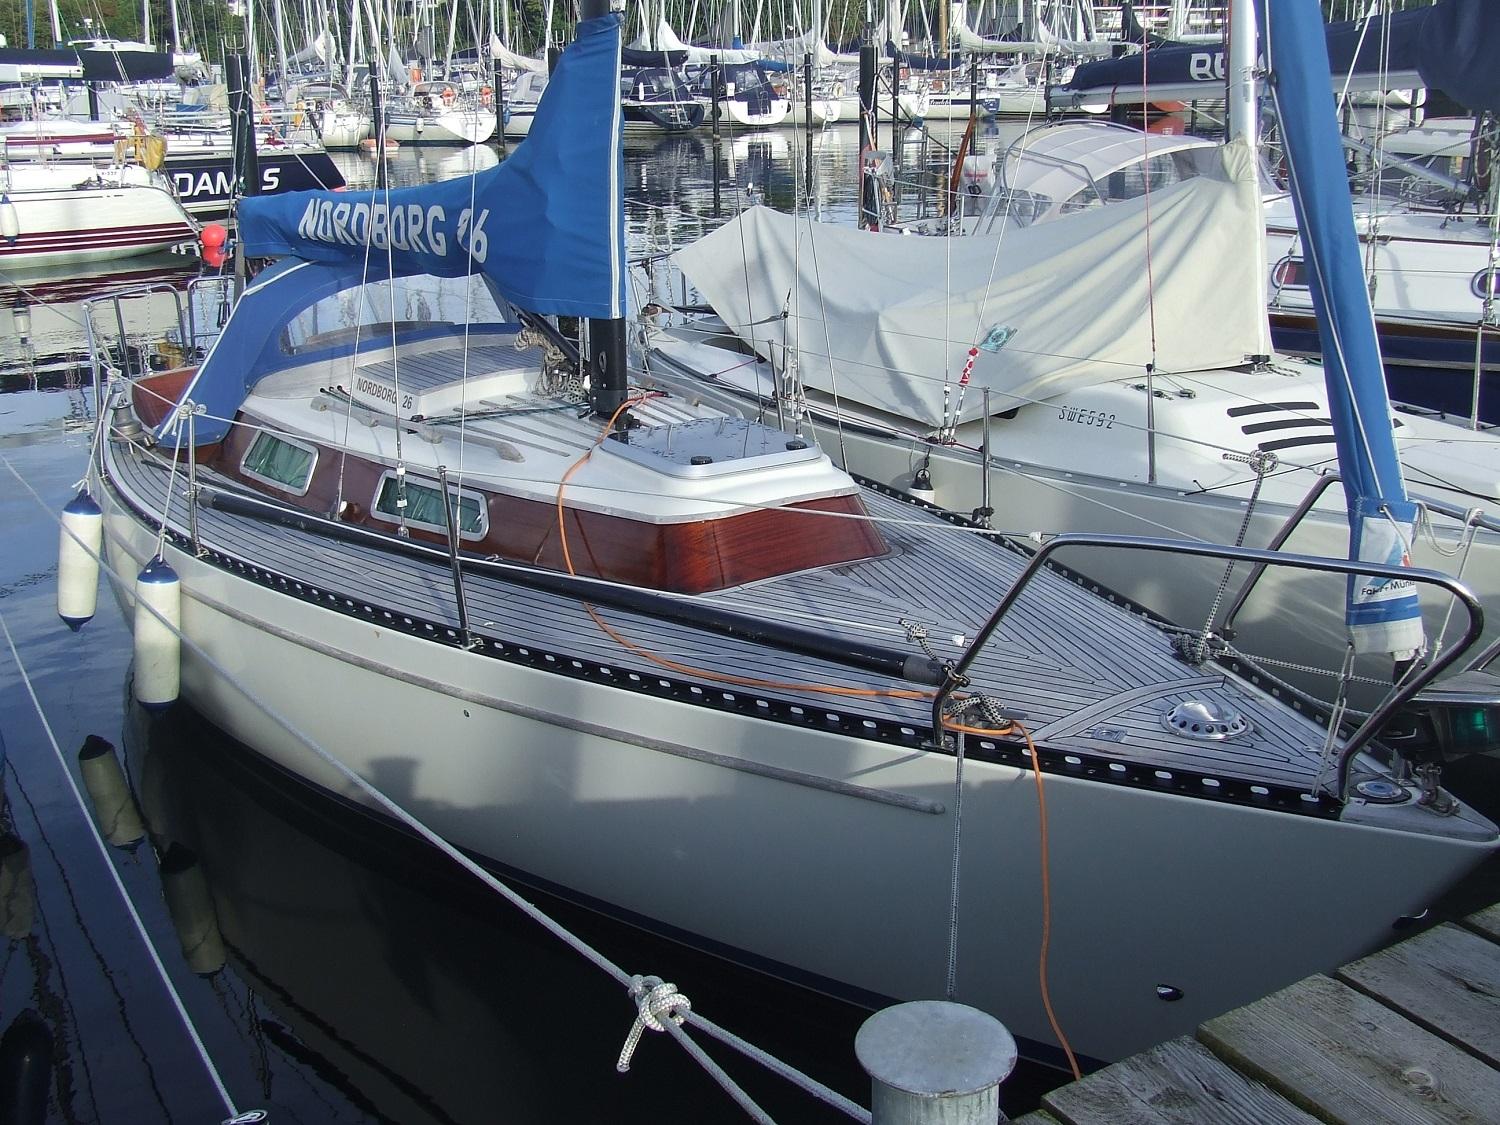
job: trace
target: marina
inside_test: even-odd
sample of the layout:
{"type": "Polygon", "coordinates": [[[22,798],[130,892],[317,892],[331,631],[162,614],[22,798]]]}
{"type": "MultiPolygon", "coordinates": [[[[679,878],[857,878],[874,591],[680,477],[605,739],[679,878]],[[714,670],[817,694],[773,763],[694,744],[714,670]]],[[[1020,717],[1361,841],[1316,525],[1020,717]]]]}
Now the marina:
{"type": "MultiPolygon", "coordinates": [[[[1494,1100],[1484,909],[1498,900],[1497,469],[1487,371],[1497,253],[1491,185],[1448,154],[1452,133],[1484,146],[1500,92],[1457,50],[1402,55],[1368,83],[1441,83],[1465,112],[1390,133],[1404,187],[1340,152],[1354,116],[1328,105],[1329,75],[1364,73],[1366,49],[1308,0],[1266,0],[1209,26],[1153,11],[1038,8],[1007,34],[991,12],[954,10],[925,46],[873,24],[843,52],[813,33],[710,44],[683,14],[586,10],[549,56],[495,12],[458,29],[416,10],[411,50],[359,47],[388,33],[371,10],[327,18],[327,35],[267,22],[276,44],[224,56],[220,94],[195,95],[192,127],[224,149],[203,175],[227,221],[173,182],[174,114],[138,101],[111,128],[17,125],[0,236],[41,263],[0,266],[11,335],[0,350],[0,448],[10,526],[0,582],[7,673],[4,736],[0,1097],[15,1120],[782,1120],[1109,1120],[1127,1096],[1174,1121],[1222,1118],[1167,1105],[1174,1082],[1238,1089],[1267,1119],[1400,1120],[1424,1084],[1365,1099],[1367,1002],[1446,1040],[1476,1120],[1494,1100]],[[74,191],[110,191],[104,154],[182,216],[169,241],[137,246],[27,243],[23,177],[74,176],[74,191]],[[1214,95],[1192,88],[1179,119],[1117,81],[1112,123],[1040,122],[1053,91],[1086,89],[1137,38],[1152,56],[1222,44],[1214,95]],[[1412,257],[1439,191],[1473,308],[1435,257],[1412,257]],[[1297,1060],[1310,1035],[1338,1043],[1314,1093],[1297,1060]],[[1395,343],[1411,324],[1446,325],[1458,350],[1395,343]],[[323,187],[305,191],[275,170],[288,158],[323,187]],[[1286,312],[1316,317],[1315,334],[1284,336],[1286,312]]],[[[1391,16],[1415,38],[1500,35],[1464,0],[1391,16]]],[[[1386,115],[1421,117],[1383,93],[1351,150],[1382,168],[1386,115]]]]}

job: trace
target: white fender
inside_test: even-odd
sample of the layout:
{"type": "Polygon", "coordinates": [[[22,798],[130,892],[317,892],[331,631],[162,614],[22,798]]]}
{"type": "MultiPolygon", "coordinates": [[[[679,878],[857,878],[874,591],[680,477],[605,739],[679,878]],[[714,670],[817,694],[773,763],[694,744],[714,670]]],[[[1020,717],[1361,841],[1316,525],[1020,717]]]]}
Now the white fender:
{"type": "Polygon", "coordinates": [[[76,631],[95,615],[100,570],[99,557],[102,547],[103,518],[101,510],[87,491],[80,491],[62,512],[58,556],[57,613],[72,630],[76,631]]]}
{"type": "Polygon", "coordinates": [[[134,688],[137,701],[147,709],[163,709],[175,701],[179,693],[180,671],[180,642],[175,628],[180,627],[181,604],[179,579],[174,570],[158,555],[142,569],[135,583],[134,644],[134,688]],[[174,628],[170,628],[145,606],[152,606],[174,628]]]}

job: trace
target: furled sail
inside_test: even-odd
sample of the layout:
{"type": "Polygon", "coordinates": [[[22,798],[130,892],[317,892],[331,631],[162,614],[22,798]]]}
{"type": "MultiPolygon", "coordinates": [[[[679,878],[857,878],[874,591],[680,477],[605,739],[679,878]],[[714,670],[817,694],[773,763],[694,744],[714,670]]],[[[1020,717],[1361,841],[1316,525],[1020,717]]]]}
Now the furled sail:
{"type": "Polygon", "coordinates": [[[674,255],[680,268],[736,333],[764,355],[795,351],[800,377],[808,387],[933,426],[979,416],[981,395],[965,393],[960,419],[951,414],[959,398],[953,391],[971,347],[979,348],[969,382],[992,390],[991,409],[998,412],[1079,384],[1139,376],[1153,359],[1147,255],[1155,262],[1156,370],[1182,372],[1236,365],[1271,350],[1264,304],[1264,283],[1253,248],[1263,234],[1255,161],[1244,143],[1226,145],[1219,169],[1151,194],[1149,216],[1143,199],[1087,210],[1050,223],[997,235],[944,239],[873,234],[754,208],[674,255]]]}
{"type": "MultiPolygon", "coordinates": [[[[1269,82],[1284,140],[1292,194],[1307,263],[1340,466],[1349,511],[1351,559],[1397,565],[1408,562],[1420,511],[1407,497],[1391,421],[1392,416],[1358,238],[1355,230],[1334,102],[1325,78],[1328,62],[1322,32],[1323,19],[1316,0],[1272,0],[1261,12],[1264,54],[1270,63],[1269,82]]],[[[1412,657],[1422,647],[1424,634],[1417,592],[1410,583],[1355,575],[1349,579],[1345,620],[1356,652],[1393,652],[1400,658],[1412,657]]]]}
{"type": "MultiPolygon", "coordinates": [[[[626,302],[622,205],[623,156],[619,96],[620,17],[614,14],[578,23],[576,40],[564,52],[540,102],[529,140],[501,165],[473,176],[399,190],[318,191],[249,198],[239,205],[240,236],[248,256],[291,258],[260,277],[240,298],[265,310],[258,317],[233,316],[186,392],[209,412],[195,432],[199,442],[216,441],[262,372],[251,360],[266,348],[266,325],[284,323],[299,309],[357,282],[421,274],[455,277],[483,274],[495,291],[518,308],[540,313],[596,318],[622,317],[626,302]],[[299,284],[289,284],[292,271],[300,271],[299,284]]],[[[172,441],[170,418],[158,435],[172,441]]]]}
{"type": "MultiPolygon", "coordinates": [[[[1175,43],[1146,51],[1144,61],[1139,53],[1080,64],[1068,82],[1059,87],[1054,100],[1082,105],[1124,104],[1171,99],[1223,98],[1226,71],[1224,49],[1213,44],[1175,43]],[[1143,74],[1148,87],[1142,89],[1143,74]]],[[[1434,9],[1418,8],[1332,24],[1317,35],[1327,43],[1326,72],[1335,88],[1355,90],[1405,89],[1424,85],[1418,70],[1422,59],[1419,43],[1424,26],[1434,9]]]]}
{"type": "Polygon", "coordinates": [[[240,233],[248,255],[330,262],[372,255],[390,264],[391,272],[458,276],[481,271],[516,306],[538,313],[603,318],[622,316],[625,305],[623,227],[619,197],[623,175],[618,79],[620,44],[618,15],[580,22],[576,41],[566,49],[538,106],[531,137],[506,162],[471,177],[390,191],[304,192],[246,199],[239,209],[240,233]]]}

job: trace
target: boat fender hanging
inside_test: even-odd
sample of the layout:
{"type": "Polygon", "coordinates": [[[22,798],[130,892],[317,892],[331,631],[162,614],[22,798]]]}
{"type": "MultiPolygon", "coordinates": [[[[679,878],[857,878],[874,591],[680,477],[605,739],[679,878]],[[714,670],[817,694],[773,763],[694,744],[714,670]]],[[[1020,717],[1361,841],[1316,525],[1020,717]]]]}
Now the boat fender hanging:
{"type": "Polygon", "coordinates": [[[81,490],[64,508],[61,518],[58,557],[57,613],[70,629],[77,631],[95,615],[100,571],[99,557],[102,546],[102,512],[87,490],[81,490]]]}
{"type": "Polygon", "coordinates": [[[8,194],[0,194],[0,236],[10,243],[16,242],[20,235],[20,226],[17,208],[8,194]]]}
{"type": "Polygon", "coordinates": [[[164,709],[177,699],[180,679],[180,642],[176,630],[180,625],[181,610],[180,581],[173,568],[158,555],[148,562],[135,582],[134,643],[134,679],[135,697],[142,706],[150,710],[164,709]]]}
{"type": "Polygon", "coordinates": [[[146,836],[146,829],[112,743],[92,733],[86,738],[78,755],[79,769],[101,834],[113,847],[131,848],[146,836]]]}
{"type": "Polygon", "coordinates": [[[927,503],[936,504],[936,494],[928,465],[925,463],[914,472],[911,485],[907,490],[910,495],[927,503]]]}

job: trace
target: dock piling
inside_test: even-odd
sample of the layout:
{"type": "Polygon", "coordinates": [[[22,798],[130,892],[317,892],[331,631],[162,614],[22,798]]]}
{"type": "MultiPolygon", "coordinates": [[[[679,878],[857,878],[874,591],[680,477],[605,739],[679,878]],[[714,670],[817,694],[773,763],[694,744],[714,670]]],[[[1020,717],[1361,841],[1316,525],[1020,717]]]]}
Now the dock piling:
{"type": "Polygon", "coordinates": [[[876,1013],[865,1022],[856,1036],[855,1053],[872,1081],[872,1125],[988,1125],[1007,1120],[1000,1112],[999,1088],[1016,1064],[1017,1050],[1013,1037],[997,1019],[973,1007],[948,1001],[916,1001],[896,1005],[876,1013]]]}

